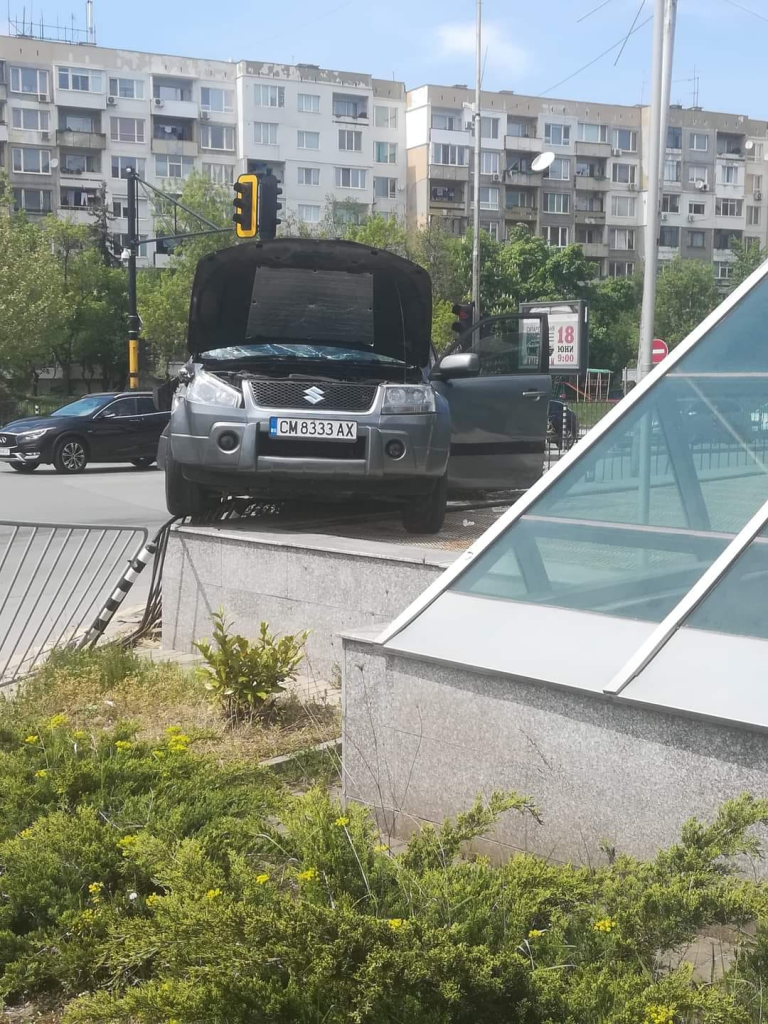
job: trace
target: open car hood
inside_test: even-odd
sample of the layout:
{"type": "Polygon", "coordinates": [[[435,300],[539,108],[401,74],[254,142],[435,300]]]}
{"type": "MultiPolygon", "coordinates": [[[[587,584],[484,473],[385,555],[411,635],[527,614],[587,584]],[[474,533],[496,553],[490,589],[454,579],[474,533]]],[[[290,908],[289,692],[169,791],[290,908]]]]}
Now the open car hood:
{"type": "Polygon", "coordinates": [[[188,349],[194,358],[215,349],[255,344],[262,340],[350,344],[421,367],[428,365],[431,339],[432,298],[430,276],[424,269],[392,253],[348,241],[289,238],[241,244],[207,255],[197,265],[193,286],[188,331],[188,349]]]}

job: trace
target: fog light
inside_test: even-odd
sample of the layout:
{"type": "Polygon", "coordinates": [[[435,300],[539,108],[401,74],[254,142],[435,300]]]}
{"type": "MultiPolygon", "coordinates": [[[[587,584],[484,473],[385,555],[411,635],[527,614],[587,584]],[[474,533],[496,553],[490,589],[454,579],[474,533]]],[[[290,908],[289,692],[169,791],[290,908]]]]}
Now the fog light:
{"type": "Polygon", "coordinates": [[[403,442],[394,438],[393,440],[388,441],[385,447],[386,454],[391,458],[396,460],[402,458],[405,453],[405,446],[403,442]]]}
{"type": "Polygon", "coordinates": [[[221,450],[225,452],[233,452],[238,447],[239,441],[237,436],[230,432],[223,432],[218,439],[218,444],[221,450]]]}

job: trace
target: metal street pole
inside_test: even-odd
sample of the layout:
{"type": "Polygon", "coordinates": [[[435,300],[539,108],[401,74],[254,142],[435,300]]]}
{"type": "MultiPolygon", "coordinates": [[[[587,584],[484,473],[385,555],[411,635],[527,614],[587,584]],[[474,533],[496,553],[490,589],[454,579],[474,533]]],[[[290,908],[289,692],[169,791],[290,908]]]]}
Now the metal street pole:
{"type": "Polygon", "coordinates": [[[663,177],[662,173],[666,149],[667,129],[668,125],[671,93],[671,77],[673,66],[676,26],[678,0],[666,0],[666,6],[664,22],[664,35],[662,65],[662,111],[660,141],[660,186],[663,192],[663,177]]]}
{"type": "Polygon", "coordinates": [[[474,127],[474,175],[473,190],[474,200],[473,223],[472,278],[473,322],[480,320],[480,178],[481,156],[481,116],[480,112],[481,94],[482,61],[481,56],[482,0],[476,0],[476,67],[475,100],[473,117],[474,127]]]}
{"type": "Polygon", "coordinates": [[[137,207],[138,175],[132,168],[128,173],[127,181],[128,245],[128,360],[128,387],[136,390],[139,386],[139,342],[140,324],[137,307],[137,266],[138,236],[137,207]]]}
{"type": "Polygon", "coordinates": [[[652,348],[657,280],[656,276],[658,256],[657,245],[660,217],[661,125],[662,121],[663,61],[665,17],[665,0],[655,0],[653,27],[652,82],[651,112],[649,138],[648,185],[645,242],[645,262],[640,341],[638,355],[638,380],[642,380],[652,369],[652,348]]]}

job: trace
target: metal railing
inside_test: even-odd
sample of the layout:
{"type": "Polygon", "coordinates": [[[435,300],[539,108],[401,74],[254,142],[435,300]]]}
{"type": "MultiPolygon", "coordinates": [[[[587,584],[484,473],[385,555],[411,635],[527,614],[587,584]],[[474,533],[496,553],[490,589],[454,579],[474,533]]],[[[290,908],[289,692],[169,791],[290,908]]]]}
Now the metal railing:
{"type": "Polygon", "coordinates": [[[0,686],[7,686],[30,672],[52,650],[75,641],[90,629],[95,616],[106,604],[115,588],[115,582],[144,548],[148,536],[146,528],[134,527],[25,523],[0,520],[0,686]]]}

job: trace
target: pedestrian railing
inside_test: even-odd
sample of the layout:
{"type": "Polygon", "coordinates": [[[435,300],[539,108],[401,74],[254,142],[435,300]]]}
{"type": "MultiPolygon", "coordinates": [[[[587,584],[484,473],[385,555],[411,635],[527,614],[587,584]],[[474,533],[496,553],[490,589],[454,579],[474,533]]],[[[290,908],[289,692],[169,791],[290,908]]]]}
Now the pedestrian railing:
{"type": "Polygon", "coordinates": [[[66,645],[82,645],[105,608],[114,607],[117,582],[135,576],[149,536],[144,528],[66,524],[23,523],[0,520],[0,686],[8,686],[35,668],[51,651],[66,645]]]}

